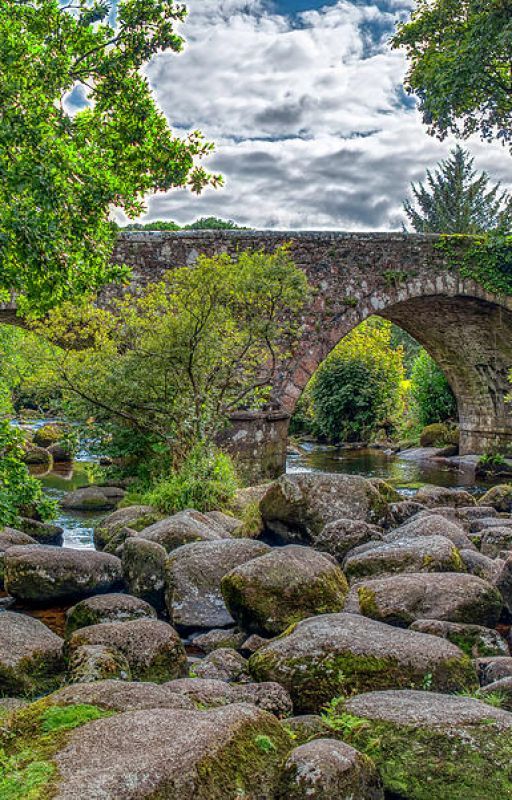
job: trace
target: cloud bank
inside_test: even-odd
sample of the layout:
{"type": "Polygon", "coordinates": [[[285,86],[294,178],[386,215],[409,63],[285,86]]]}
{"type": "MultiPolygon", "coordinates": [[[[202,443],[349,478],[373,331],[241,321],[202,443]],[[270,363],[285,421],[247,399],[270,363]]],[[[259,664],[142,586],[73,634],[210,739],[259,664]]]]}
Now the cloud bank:
{"type": "MultiPolygon", "coordinates": [[[[411,181],[418,181],[453,145],[453,141],[440,142],[428,136],[412,101],[401,89],[406,65],[402,54],[390,49],[388,42],[397,20],[411,9],[414,0],[378,0],[374,3],[338,1],[297,11],[297,3],[256,0],[189,0],[189,19],[183,28],[187,44],[183,55],[165,54],[154,58],[146,71],[158,101],[177,135],[198,128],[216,144],[216,154],[208,160],[207,168],[224,173],[225,188],[206,191],[199,199],[183,189],[151,197],[144,220],[171,219],[184,223],[201,216],[216,215],[256,228],[379,230],[400,229],[403,219],[401,204],[411,181]]],[[[467,143],[476,157],[477,166],[509,186],[512,182],[512,165],[503,147],[474,141],[467,143]]]]}

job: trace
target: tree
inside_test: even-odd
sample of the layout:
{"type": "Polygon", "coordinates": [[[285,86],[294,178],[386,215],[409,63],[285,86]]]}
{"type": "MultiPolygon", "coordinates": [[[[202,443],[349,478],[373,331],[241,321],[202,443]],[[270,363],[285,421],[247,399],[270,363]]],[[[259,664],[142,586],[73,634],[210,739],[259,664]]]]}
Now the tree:
{"type": "Polygon", "coordinates": [[[457,418],[457,403],[452,390],[443,372],[423,348],[418,355],[414,363],[411,376],[411,397],[413,405],[413,411],[422,427],[433,423],[449,421],[457,418]]]}
{"type": "Polygon", "coordinates": [[[380,426],[390,426],[401,410],[401,383],[404,377],[402,348],[391,349],[391,323],[377,318],[362,323],[340,342],[318,369],[308,388],[315,428],[320,435],[333,442],[361,440],[369,440],[380,426]]]}
{"type": "Polygon", "coordinates": [[[512,196],[505,191],[500,191],[500,184],[491,184],[487,172],[478,173],[473,169],[474,160],[468,151],[458,145],[452,150],[449,158],[440,162],[434,173],[427,169],[427,181],[411,185],[413,200],[405,200],[403,207],[415,231],[457,234],[476,234],[498,228],[509,229],[512,224],[512,196]]]}
{"type": "Polygon", "coordinates": [[[303,273],[294,265],[286,246],[271,253],[243,251],[235,260],[226,254],[210,258],[200,256],[194,266],[170,270],[160,282],[150,285],[142,295],[124,297],[110,311],[88,304],[73,308],[69,303],[54,311],[37,329],[66,349],[55,351],[55,365],[70,403],[70,410],[78,419],[95,418],[97,434],[104,432],[103,442],[113,456],[130,456],[138,465],[153,458],[171,459],[174,467],[182,464],[194,447],[203,442],[212,442],[227,420],[229,413],[239,408],[258,407],[267,401],[279,361],[287,354],[299,327],[299,312],[307,298],[307,282],[303,273]]]}
{"type": "Polygon", "coordinates": [[[429,127],[429,133],[444,138],[451,132],[465,138],[477,132],[486,140],[498,139],[512,147],[512,63],[511,56],[512,26],[512,6],[509,0],[420,0],[409,22],[400,25],[392,43],[394,47],[405,47],[410,64],[405,87],[417,96],[424,121],[429,127]]]}
{"type": "Polygon", "coordinates": [[[3,123],[0,127],[0,288],[3,298],[16,291],[19,309],[42,313],[62,301],[88,293],[110,281],[123,278],[127,270],[110,264],[116,228],[107,218],[112,205],[122,209],[130,217],[140,216],[144,209],[144,194],[187,185],[197,193],[207,184],[218,185],[220,178],[208,174],[197,162],[213,149],[196,131],[184,139],[174,137],[165,118],[157,106],[142,68],[153,55],[164,50],[180,51],[184,42],[174,29],[186,16],[184,5],[166,0],[72,0],[64,5],[57,0],[0,0],[0,105],[3,123]]]}

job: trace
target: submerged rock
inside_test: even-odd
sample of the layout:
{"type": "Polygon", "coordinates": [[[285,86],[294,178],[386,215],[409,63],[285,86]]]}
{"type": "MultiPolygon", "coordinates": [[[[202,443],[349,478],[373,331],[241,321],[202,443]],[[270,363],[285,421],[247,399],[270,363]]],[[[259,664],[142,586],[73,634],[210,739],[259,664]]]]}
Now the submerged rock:
{"type": "Polygon", "coordinates": [[[359,750],[371,754],[383,779],[386,795],[414,800],[482,800],[486,798],[512,799],[512,784],[510,780],[510,754],[512,747],[512,715],[473,698],[407,690],[372,692],[346,700],[339,709],[345,713],[344,739],[359,750]]]}
{"type": "Polygon", "coordinates": [[[63,649],[63,640],[36,618],[7,611],[0,613],[0,694],[18,694],[30,696],[51,691],[59,686],[64,669],[63,649]]]}
{"type": "Polygon", "coordinates": [[[27,545],[13,547],[6,551],[4,558],[5,571],[4,580],[7,592],[20,601],[37,605],[41,605],[70,600],[76,600],[92,594],[113,591],[122,586],[121,560],[113,556],[89,550],[66,549],[49,546],[27,545]]]}
{"type": "Polygon", "coordinates": [[[175,630],[165,622],[149,619],[141,619],[125,622],[103,623],[79,629],[72,634],[68,646],[71,654],[78,648],[84,645],[103,645],[116,648],[126,657],[134,679],[161,683],[185,675],[187,671],[186,654],[180,638],[175,630]]]}
{"type": "Polygon", "coordinates": [[[249,660],[250,671],[257,680],[277,681],[290,692],[297,712],[319,712],[333,697],[377,689],[416,686],[421,688],[427,681],[432,688],[444,691],[460,691],[465,688],[477,688],[476,672],[471,661],[458,647],[438,637],[395,628],[357,615],[343,613],[324,615],[304,620],[289,632],[259,649],[249,660]]]}
{"type": "Polygon", "coordinates": [[[222,580],[222,592],[229,610],[239,625],[248,632],[271,635],[279,634],[291,624],[312,615],[341,611],[349,587],[342,571],[333,559],[310,548],[294,545],[286,547],[275,549],[232,570],[222,580]]]}

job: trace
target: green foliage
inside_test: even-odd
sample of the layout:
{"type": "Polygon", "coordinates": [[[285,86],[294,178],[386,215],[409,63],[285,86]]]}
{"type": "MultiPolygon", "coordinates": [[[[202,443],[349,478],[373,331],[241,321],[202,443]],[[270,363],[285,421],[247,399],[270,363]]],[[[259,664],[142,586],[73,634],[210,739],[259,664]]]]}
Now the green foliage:
{"type": "Polygon", "coordinates": [[[235,469],[229,455],[198,444],[190,453],[177,471],[160,480],[140,498],[141,502],[153,506],[163,513],[172,514],[190,508],[205,512],[225,507],[233,498],[238,486],[235,469]]]}
{"type": "Polygon", "coordinates": [[[503,467],[507,465],[506,459],[500,454],[483,454],[479,459],[478,463],[478,467],[483,467],[487,469],[491,469],[503,467]]]}
{"type": "Polygon", "coordinates": [[[264,753],[269,753],[273,752],[277,750],[276,746],[270,737],[266,735],[259,735],[255,737],[255,742],[258,748],[264,753]]]}
{"type": "Polygon", "coordinates": [[[186,18],[186,7],[171,0],[104,0],[77,0],[64,6],[57,0],[2,0],[0,18],[0,105],[3,113],[0,134],[0,285],[5,299],[14,290],[21,311],[42,313],[66,299],[77,298],[113,280],[126,278],[126,268],[109,263],[117,229],[108,219],[112,205],[134,218],[144,212],[144,195],[186,185],[198,193],[205,185],[218,185],[220,179],[205,172],[197,161],[213,150],[197,131],[182,139],[174,137],[162,112],[158,109],[143,68],[155,54],[168,50],[179,53],[184,43],[174,28],[186,18]]]}
{"type": "Polygon", "coordinates": [[[408,333],[394,324],[391,324],[391,334],[390,345],[393,350],[402,347],[405,373],[409,378],[413,363],[421,348],[421,345],[408,333]]]}
{"type": "Polygon", "coordinates": [[[427,352],[422,349],[414,362],[411,375],[411,397],[414,414],[422,426],[457,418],[457,405],[455,397],[444,374],[427,352]]]}
{"type": "Polygon", "coordinates": [[[473,237],[453,236],[442,236],[439,242],[435,243],[436,248],[442,251],[449,266],[458,270],[461,277],[472,279],[489,292],[507,296],[512,295],[512,234],[503,230],[495,230],[478,236],[473,237]]]}
{"type": "Polygon", "coordinates": [[[72,307],[69,303],[54,311],[37,329],[65,349],[55,353],[54,366],[65,389],[66,410],[78,420],[93,418],[102,451],[138,466],[155,460],[167,471],[169,459],[176,468],[199,442],[211,443],[226,424],[230,412],[243,407],[258,407],[267,401],[277,363],[288,353],[299,327],[299,313],[308,295],[307,278],[294,266],[287,248],[279,248],[272,254],[244,251],[235,259],[225,254],[210,258],[200,256],[194,266],[170,270],[159,283],[149,285],[143,293],[120,300],[108,311],[91,305],[72,307]]]}
{"type": "Polygon", "coordinates": [[[27,763],[14,756],[9,757],[4,750],[0,747],[0,797],[4,800],[38,800],[41,796],[40,792],[47,786],[55,771],[55,766],[45,761],[34,761],[27,763]]]}
{"type": "Polygon", "coordinates": [[[11,426],[7,420],[0,418],[0,529],[7,525],[15,525],[20,515],[38,516],[42,520],[52,519],[56,514],[56,504],[43,495],[41,484],[37,479],[29,475],[28,469],[21,459],[24,451],[23,438],[21,432],[11,426]]]}
{"type": "Polygon", "coordinates": [[[320,435],[331,441],[351,441],[359,439],[370,439],[380,426],[392,427],[394,421],[401,410],[401,394],[400,389],[404,374],[403,367],[403,353],[400,347],[395,350],[390,348],[391,324],[384,320],[374,319],[363,323],[351,332],[332,352],[318,369],[307,390],[310,399],[315,428],[320,435]]]}
{"type": "Polygon", "coordinates": [[[465,138],[478,131],[485,140],[496,138],[512,146],[512,74],[510,68],[510,44],[512,36],[512,14],[509,0],[419,0],[410,21],[400,25],[392,43],[394,47],[405,47],[410,64],[405,87],[417,95],[424,121],[429,127],[429,132],[443,138],[450,132],[465,138]]]}
{"type": "Polygon", "coordinates": [[[159,220],[147,223],[131,223],[119,229],[122,231],[168,231],[191,230],[221,230],[225,229],[230,230],[236,229],[241,230],[246,230],[231,220],[225,220],[215,217],[205,217],[183,226],[173,221],[163,221],[159,220]]]}
{"type": "Polygon", "coordinates": [[[0,413],[11,414],[15,411],[26,407],[52,412],[60,406],[60,393],[55,372],[50,369],[50,358],[52,350],[49,344],[29,331],[9,325],[0,325],[0,413]]]}
{"type": "Polygon", "coordinates": [[[87,722],[108,716],[111,716],[112,712],[108,712],[93,705],[87,704],[63,706],[49,706],[44,712],[41,717],[41,728],[44,733],[51,733],[56,731],[69,730],[73,729],[87,722]]]}
{"type": "Polygon", "coordinates": [[[407,216],[414,230],[421,233],[476,234],[496,228],[503,229],[510,228],[512,221],[512,196],[505,191],[500,192],[500,184],[489,185],[489,175],[485,172],[477,173],[473,168],[474,160],[467,151],[458,145],[452,150],[449,158],[440,162],[434,173],[427,169],[427,183],[411,184],[413,200],[406,200],[403,205],[407,216]]]}

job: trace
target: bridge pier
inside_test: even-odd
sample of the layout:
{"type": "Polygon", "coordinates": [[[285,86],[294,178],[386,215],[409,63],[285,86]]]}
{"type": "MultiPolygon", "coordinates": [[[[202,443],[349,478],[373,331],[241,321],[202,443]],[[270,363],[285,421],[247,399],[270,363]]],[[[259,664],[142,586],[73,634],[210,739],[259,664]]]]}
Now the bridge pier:
{"type": "Polygon", "coordinates": [[[247,485],[278,477],[285,471],[289,422],[291,417],[286,411],[240,411],[231,415],[229,427],[219,436],[219,445],[233,456],[240,476],[247,485]]]}

